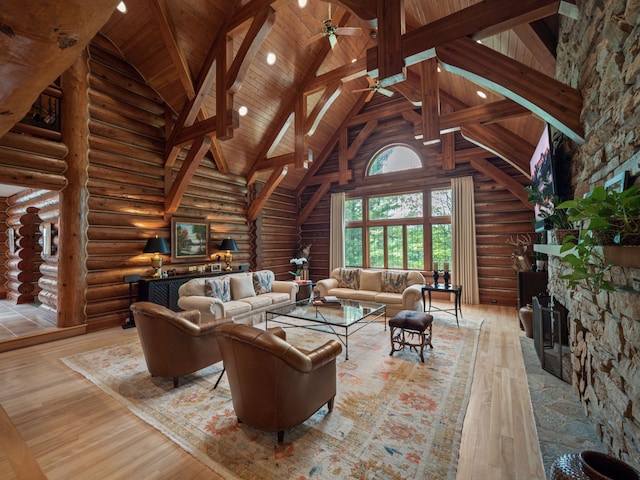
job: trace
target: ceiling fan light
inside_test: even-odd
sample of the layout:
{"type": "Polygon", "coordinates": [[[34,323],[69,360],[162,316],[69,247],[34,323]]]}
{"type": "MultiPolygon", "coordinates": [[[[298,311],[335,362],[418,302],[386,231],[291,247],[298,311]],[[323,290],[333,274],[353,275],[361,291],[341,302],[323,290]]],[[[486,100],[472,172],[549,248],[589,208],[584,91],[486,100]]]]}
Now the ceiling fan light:
{"type": "Polygon", "coordinates": [[[302,8],[306,7],[307,3],[307,0],[298,0],[298,4],[300,8],[302,8]]]}
{"type": "Polygon", "coordinates": [[[269,65],[274,65],[276,61],[276,56],[273,52],[269,52],[267,55],[266,60],[269,65]]]}

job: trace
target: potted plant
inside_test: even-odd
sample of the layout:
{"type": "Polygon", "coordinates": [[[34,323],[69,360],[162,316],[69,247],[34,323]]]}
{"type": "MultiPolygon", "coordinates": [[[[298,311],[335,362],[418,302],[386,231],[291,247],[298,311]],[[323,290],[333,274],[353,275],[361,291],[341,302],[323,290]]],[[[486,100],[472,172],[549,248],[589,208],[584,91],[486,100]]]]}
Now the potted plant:
{"type": "Polygon", "coordinates": [[[582,198],[566,201],[557,206],[559,210],[566,210],[570,221],[580,222],[582,226],[579,235],[565,237],[560,252],[565,254],[563,259],[572,266],[574,272],[561,276],[569,281],[570,286],[583,282],[597,293],[600,289],[613,290],[605,275],[611,268],[613,264],[607,263],[601,247],[609,245],[630,245],[640,243],[640,183],[621,191],[606,190],[603,186],[595,187],[591,194],[582,198]]]}
{"type": "Polygon", "coordinates": [[[540,206],[539,211],[540,215],[552,228],[552,234],[555,238],[558,244],[562,244],[565,237],[569,235],[578,235],[578,230],[574,228],[572,221],[570,220],[566,209],[559,209],[560,197],[554,194],[550,196],[546,196],[540,191],[529,186],[525,188],[528,192],[528,199],[531,204],[540,206]]]}

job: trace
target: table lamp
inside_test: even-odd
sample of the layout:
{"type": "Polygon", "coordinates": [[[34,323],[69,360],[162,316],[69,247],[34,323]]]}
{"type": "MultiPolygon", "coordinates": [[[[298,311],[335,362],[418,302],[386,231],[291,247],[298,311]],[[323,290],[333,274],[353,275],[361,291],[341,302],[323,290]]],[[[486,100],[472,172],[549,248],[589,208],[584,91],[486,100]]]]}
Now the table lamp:
{"type": "Polygon", "coordinates": [[[220,250],[226,250],[225,259],[226,264],[225,271],[231,271],[232,269],[230,264],[232,260],[232,256],[231,252],[238,250],[235,240],[230,238],[225,238],[220,245],[220,250]]]}
{"type": "Polygon", "coordinates": [[[157,235],[155,238],[149,238],[144,248],[143,253],[151,253],[155,254],[151,258],[151,262],[152,266],[155,270],[153,277],[161,277],[161,269],[163,261],[161,254],[169,254],[170,251],[166,242],[164,238],[160,238],[159,239],[157,235]]]}

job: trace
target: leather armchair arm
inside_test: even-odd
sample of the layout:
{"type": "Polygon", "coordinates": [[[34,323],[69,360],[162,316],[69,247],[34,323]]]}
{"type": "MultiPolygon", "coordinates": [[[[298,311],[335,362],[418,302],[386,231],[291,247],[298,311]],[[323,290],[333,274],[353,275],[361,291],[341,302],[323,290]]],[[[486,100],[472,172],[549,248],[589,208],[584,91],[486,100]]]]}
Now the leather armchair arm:
{"type": "Polygon", "coordinates": [[[205,321],[207,322],[201,324],[200,329],[201,327],[201,334],[204,335],[212,333],[215,329],[221,325],[228,323],[233,323],[232,317],[222,317],[224,318],[219,318],[211,320],[205,321]]]}
{"type": "Polygon", "coordinates": [[[283,328],[278,326],[279,327],[271,327],[267,329],[267,331],[282,339],[286,341],[286,333],[284,329],[283,328]]]}
{"type": "Polygon", "coordinates": [[[328,291],[333,288],[338,288],[338,280],[331,278],[321,280],[316,283],[316,288],[319,292],[319,296],[324,296],[328,295],[328,291]]]}
{"type": "Polygon", "coordinates": [[[336,358],[342,351],[342,345],[336,340],[329,340],[324,345],[320,346],[308,353],[308,355],[312,363],[312,371],[328,363],[336,358]]]}

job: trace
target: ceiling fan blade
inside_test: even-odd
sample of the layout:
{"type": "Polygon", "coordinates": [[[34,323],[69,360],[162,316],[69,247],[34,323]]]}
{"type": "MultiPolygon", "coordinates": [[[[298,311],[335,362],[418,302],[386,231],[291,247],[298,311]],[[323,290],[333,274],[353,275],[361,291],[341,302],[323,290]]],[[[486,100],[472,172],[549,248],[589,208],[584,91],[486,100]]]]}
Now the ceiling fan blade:
{"type": "Polygon", "coordinates": [[[367,75],[366,78],[368,82],[370,87],[374,87],[376,85],[376,81],[374,79],[367,75]]]}
{"type": "Polygon", "coordinates": [[[315,18],[310,16],[306,14],[302,16],[302,20],[307,23],[317,28],[323,29],[325,26],[324,22],[320,21],[315,18]]]}
{"type": "Polygon", "coordinates": [[[375,93],[375,90],[370,90],[370,92],[365,99],[365,103],[369,102],[372,98],[375,93]]]}
{"type": "Polygon", "coordinates": [[[359,36],[363,34],[362,28],[358,27],[337,27],[336,30],[336,34],[341,35],[359,36]]]}
{"type": "Polygon", "coordinates": [[[378,92],[388,97],[390,97],[394,95],[394,92],[390,90],[383,88],[378,88],[378,92]]]}
{"type": "Polygon", "coordinates": [[[372,90],[369,88],[363,88],[361,89],[352,90],[353,93],[358,93],[372,90]]]}
{"type": "Polygon", "coordinates": [[[331,48],[334,49],[334,48],[337,44],[337,38],[335,34],[329,34],[328,37],[331,48]]]}
{"type": "Polygon", "coordinates": [[[306,46],[307,46],[316,41],[324,37],[325,36],[324,33],[321,33],[317,34],[305,41],[303,45],[306,46]]]}

